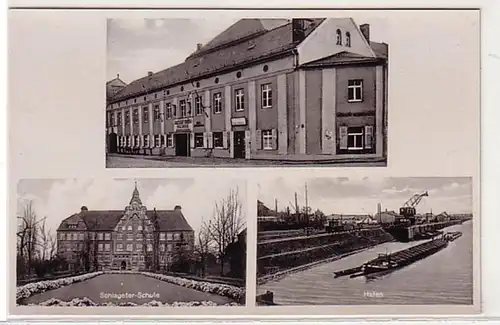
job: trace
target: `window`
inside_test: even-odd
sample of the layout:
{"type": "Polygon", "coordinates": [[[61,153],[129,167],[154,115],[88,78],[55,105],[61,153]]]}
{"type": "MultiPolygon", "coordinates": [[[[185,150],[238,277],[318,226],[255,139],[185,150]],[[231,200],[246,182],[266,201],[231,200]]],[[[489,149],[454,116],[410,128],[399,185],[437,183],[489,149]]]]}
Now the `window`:
{"type": "Polygon", "coordinates": [[[244,90],[242,89],[236,89],[235,92],[235,98],[236,108],[235,106],[236,111],[243,111],[244,109],[244,90]]]}
{"type": "Polygon", "coordinates": [[[84,240],[84,233],[79,233],[78,236],[80,238],[77,238],[81,241],[84,240]]]}
{"type": "Polygon", "coordinates": [[[173,234],[171,233],[167,233],[167,240],[169,241],[173,240],[173,234]]]}
{"type": "Polygon", "coordinates": [[[363,131],[363,127],[349,127],[347,133],[347,142],[348,150],[359,150],[363,149],[363,139],[364,135],[363,131]]]}
{"type": "Polygon", "coordinates": [[[102,233],[98,233],[98,240],[104,240],[104,234],[102,233]]]}
{"type": "Polygon", "coordinates": [[[152,249],[152,244],[147,244],[147,251],[150,252],[154,249],[152,249]]]}
{"type": "Polygon", "coordinates": [[[351,47],[351,37],[350,32],[346,32],[346,40],[345,44],[347,47],[351,47]]]}
{"type": "Polygon", "coordinates": [[[130,147],[131,145],[132,137],[130,136],[128,137],[127,138],[127,146],[130,147]]]}
{"type": "Polygon", "coordinates": [[[125,113],[125,123],[128,123],[126,124],[130,123],[130,113],[131,112],[127,111],[125,113]]]}
{"type": "Polygon", "coordinates": [[[172,251],[172,244],[167,244],[167,250],[168,252],[172,251]]]}
{"type": "Polygon", "coordinates": [[[104,244],[100,243],[98,245],[98,251],[103,251],[103,245],[104,244]]]}
{"type": "Polygon", "coordinates": [[[143,238],[143,237],[142,233],[138,233],[137,232],[136,237],[138,240],[142,240],[143,238]]]}
{"type": "Polygon", "coordinates": [[[134,143],[135,147],[139,147],[140,145],[140,139],[139,135],[136,135],[134,138],[134,143]]]}
{"type": "MultiPolygon", "coordinates": [[[[166,245],[162,244],[160,246],[160,251],[164,252],[165,250],[165,246],[166,245]]],[[[163,256],[162,257],[163,259],[163,256]]]]}
{"type": "Polygon", "coordinates": [[[215,114],[220,114],[222,111],[222,96],[220,92],[216,93],[214,93],[213,98],[214,115],[215,114]]]}
{"type": "Polygon", "coordinates": [[[133,230],[132,225],[128,225],[127,229],[128,231],[132,231],[133,230]]]}
{"type": "Polygon", "coordinates": [[[144,230],[143,229],[142,225],[138,225],[138,226],[137,230],[140,231],[144,230]]]}
{"type": "Polygon", "coordinates": [[[213,132],[213,144],[215,148],[223,148],[223,133],[221,132],[213,132]]]}
{"type": "Polygon", "coordinates": [[[337,29],[336,34],[336,45],[342,45],[342,35],[340,29],[337,29]]]}
{"type": "Polygon", "coordinates": [[[272,130],[263,130],[262,133],[262,137],[263,149],[268,150],[272,150],[273,148],[273,141],[272,130]]]}
{"type": "Polygon", "coordinates": [[[202,115],[203,113],[202,101],[202,97],[197,95],[195,98],[195,114],[198,115],[202,115]]]}
{"type": "Polygon", "coordinates": [[[149,118],[149,114],[148,109],[149,108],[145,107],[143,109],[143,123],[148,123],[149,118]]]}
{"type": "Polygon", "coordinates": [[[176,240],[177,241],[181,239],[181,234],[179,233],[175,233],[174,236],[174,240],[176,240]]]}
{"type": "Polygon", "coordinates": [[[126,236],[128,241],[134,240],[133,239],[133,234],[127,234],[126,236]]]}
{"type": "Polygon", "coordinates": [[[187,113],[186,108],[186,100],[180,100],[180,115],[181,117],[185,117],[187,113]]]}
{"type": "Polygon", "coordinates": [[[110,251],[110,244],[108,243],[107,242],[104,246],[104,250],[106,251],[110,251]]]}
{"type": "Polygon", "coordinates": [[[165,233],[160,233],[160,240],[165,240],[165,233]]]}
{"type": "Polygon", "coordinates": [[[154,119],[155,121],[160,120],[160,107],[159,105],[155,105],[154,108],[154,119]]]}
{"type": "Polygon", "coordinates": [[[74,241],[78,240],[78,233],[73,233],[73,240],[76,240],[74,241]]]}
{"type": "Polygon", "coordinates": [[[144,147],[148,147],[150,146],[149,135],[144,135],[144,147]]]}
{"type": "Polygon", "coordinates": [[[117,240],[123,240],[123,234],[119,233],[121,234],[117,234],[117,240]]]}
{"type": "Polygon", "coordinates": [[[204,146],[204,137],[203,133],[195,133],[194,138],[194,142],[195,148],[203,148],[204,146]]]}
{"type": "Polygon", "coordinates": [[[168,134],[166,135],[167,141],[167,147],[173,147],[173,134],[168,134]]]}
{"type": "Polygon", "coordinates": [[[105,240],[111,240],[111,234],[109,233],[105,233],[105,240]]]}
{"type": "Polygon", "coordinates": [[[170,103],[166,103],[166,118],[168,119],[172,118],[172,104],[170,103]]]}
{"type": "Polygon", "coordinates": [[[137,251],[141,251],[142,249],[142,245],[143,244],[140,243],[136,244],[136,249],[137,251]]]}
{"type": "Polygon", "coordinates": [[[154,135],[155,143],[155,147],[160,147],[161,145],[161,136],[159,134],[155,134],[157,135],[154,135]]]}
{"type": "Polygon", "coordinates": [[[115,126],[115,124],[114,117],[115,117],[114,113],[111,113],[110,120],[111,126],[115,126]]]}
{"type": "Polygon", "coordinates": [[[268,108],[272,107],[272,93],[271,84],[263,84],[261,87],[262,109],[263,108],[268,108]]]}
{"type": "Polygon", "coordinates": [[[355,79],[357,80],[349,80],[348,83],[348,101],[351,102],[358,102],[363,100],[363,81],[359,79],[355,79]]]}
{"type": "Polygon", "coordinates": [[[166,135],[164,136],[165,135],[161,135],[160,138],[161,143],[161,147],[164,147],[165,145],[166,135]]]}
{"type": "Polygon", "coordinates": [[[120,127],[122,124],[122,117],[121,112],[117,112],[117,123],[120,127]]]}
{"type": "Polygon", "coordinates": [[[133,251],[133,244],[127,244],[127,251],[129,252],[133,251]]]}
{"type": "Polygon", "coordinates": [[[140,123],[139,122],[139,110],[137,109],[136,108],[133,112],[133,122],[136,124],[140,123]]]}

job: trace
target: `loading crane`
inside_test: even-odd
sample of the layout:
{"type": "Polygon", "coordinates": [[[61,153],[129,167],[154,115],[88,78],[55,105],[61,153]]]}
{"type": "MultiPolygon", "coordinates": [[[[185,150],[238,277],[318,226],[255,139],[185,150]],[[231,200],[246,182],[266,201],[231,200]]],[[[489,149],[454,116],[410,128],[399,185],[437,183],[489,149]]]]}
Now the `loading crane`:
{"type": "Polygon", "coordinates": [[[421,201],[423,197],[427,197],[429,196],[427,191],[425,192],[420,194],[416,194],[413,196],[400,207],[401,222],[409,221],[411,225],[415,224],[416,207],[421,201]]]}

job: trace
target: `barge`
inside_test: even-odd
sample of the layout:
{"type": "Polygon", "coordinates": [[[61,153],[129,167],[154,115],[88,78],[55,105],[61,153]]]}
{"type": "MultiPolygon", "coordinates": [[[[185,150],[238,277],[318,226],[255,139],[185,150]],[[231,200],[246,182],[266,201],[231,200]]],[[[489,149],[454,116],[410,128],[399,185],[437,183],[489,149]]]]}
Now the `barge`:
{"type": "Polygon", "coordinates": [[[443,235],[438,238],[391,254],[381,254],[376,258],[367,262],[360,266],[335,272],[334,273],[334,277],[349,276],[352,278],[363,276],[367,276],[375,274],[387,273],[404,267],[436,253],[448,246],[448,243],[461,236],[460,231],[455,233],[448,233],[443,235]]]}

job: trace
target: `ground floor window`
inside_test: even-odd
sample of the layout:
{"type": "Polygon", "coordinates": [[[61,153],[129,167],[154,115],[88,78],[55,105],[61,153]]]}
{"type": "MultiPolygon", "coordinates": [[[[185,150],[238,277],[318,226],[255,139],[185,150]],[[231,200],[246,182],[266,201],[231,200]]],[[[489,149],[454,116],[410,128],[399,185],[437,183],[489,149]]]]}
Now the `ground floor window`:
{"type": "Polygon", "coordinates": [[[362,127],[349,127],[347,133],[347,145],[349,150],[362,150],[364,147],[363,143],[364,131],[362,127]]]}
{"type": "Polygon", "coordinates": [[[166,135],[161,135],[160,137],[161,143],[161,147],[164,147],[166,142],[166,135]]]}
{"type": "Polygon", "coordinates": [[[223,148],[223,133],[221,132],[213,132],[213,144],[215,148],[223,148]]]}
{"type": "Polygon", "coordinates": [[[155,147],[160,147],[161,145],[161,136],[157,134],[158,135],[153,136],[155,137],[155,147]]]}
{"type": "Polygon", "coordinates": [[[272,130],[263,130],[262,133],[262,139],[263,149],[270,150],[274,149],[273,148],[273,141],[272,130]]]}
{"type": "Polygon", "coordinates": [[[167,134],[166,137],[167,147],[173,147],[173,134],[167,134]]]}
{"type": "Polygon", "coordinates": [[[130,136],[128,137],[127,138],[127,146],[130,147],[131,145],[131,141],[132,137],[130,136]]]}
{"type": "Polygon", "coordinates": [[[195,133],[194,138],[194,142],[195,148],[203,148],[204,146],[204,138],[203,133],[195,133]]]}
{"type": "Polygon", "coordinates": [[[150,139],[149,135],[144,135],[144,147],[148,148],[149,146],[150,148],[150,139]]]}
{"type": "Polygon", "coordinates": [[[135,147],[139,147],[140,145],[140,138],[138,135],[134,137],[134,143],[135,147]]]}

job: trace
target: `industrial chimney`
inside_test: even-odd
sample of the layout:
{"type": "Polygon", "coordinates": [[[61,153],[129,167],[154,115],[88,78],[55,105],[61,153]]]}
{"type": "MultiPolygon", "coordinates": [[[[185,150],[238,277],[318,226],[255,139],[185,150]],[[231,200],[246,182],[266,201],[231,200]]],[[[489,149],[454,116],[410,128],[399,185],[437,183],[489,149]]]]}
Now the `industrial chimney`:
{"type": "Polygon", "coordinates": [[[369,42],[370,42],[370,25],[368,24],[363,24],[359,26],[362,34],[363,34],[364,38],[369,42]]]}

